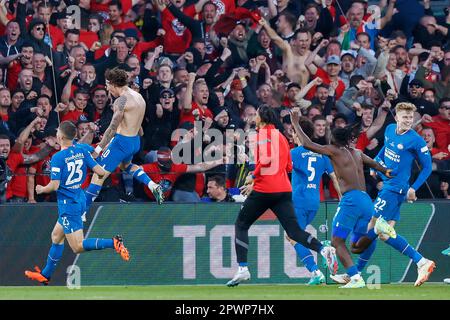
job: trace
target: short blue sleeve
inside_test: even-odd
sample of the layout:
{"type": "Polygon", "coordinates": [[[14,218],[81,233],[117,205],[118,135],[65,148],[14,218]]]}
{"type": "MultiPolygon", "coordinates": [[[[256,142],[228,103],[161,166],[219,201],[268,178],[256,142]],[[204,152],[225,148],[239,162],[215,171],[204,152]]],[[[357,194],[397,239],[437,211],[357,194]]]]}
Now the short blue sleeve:
{"type": "Polygon", "coordinates": [[[83,150],[85,162],[87,166],[91,169],[93,169],[98,163],[94,160],[89,151],[82,149],[83,150]]]}
{"type": "Polygon", "coordinates": [[[64,163],[61,158],[60,153],[57,153],[52,157],[51,162],[51,180],[61,180],[61,177],[62,171],[64,167],[64,163]]]}
{"type": "Polygon", "coordinates": [[[94,147],[91,146],[91,145],[84,143],[78,143],[77,141],[76,146],[90,153],[92,153],[94,151],[94,147]]]}
{"type": "Polygon", "coordinates": [[[325,172],[329,175],[334,172],[334,169],[328,156],[323,156],[325,172]]]}

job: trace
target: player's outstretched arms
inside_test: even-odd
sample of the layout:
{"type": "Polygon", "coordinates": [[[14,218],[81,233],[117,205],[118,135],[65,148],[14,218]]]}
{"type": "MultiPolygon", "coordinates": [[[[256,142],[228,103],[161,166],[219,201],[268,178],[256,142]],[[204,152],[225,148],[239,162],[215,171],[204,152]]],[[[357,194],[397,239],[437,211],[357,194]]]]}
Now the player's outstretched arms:
{"type": "Polygon", "coordinates": [[[38,195],[44,193],[50,193],[57,190],[58,189],[60,184],[60,180],[51,180],[46,186],[38,185],[36,187],[36,192],[38,195]]]}
{"type": "Polygon", "coordinates": [[[371,168],[376,170],[384,174],[387,178],[391,178],[395,175],[392,174],[392,169],[389,169],[384,167],[380,164],[374,160],[363,153],[361,151],[361,156],[364,164],[370,167],[371,168]]]}

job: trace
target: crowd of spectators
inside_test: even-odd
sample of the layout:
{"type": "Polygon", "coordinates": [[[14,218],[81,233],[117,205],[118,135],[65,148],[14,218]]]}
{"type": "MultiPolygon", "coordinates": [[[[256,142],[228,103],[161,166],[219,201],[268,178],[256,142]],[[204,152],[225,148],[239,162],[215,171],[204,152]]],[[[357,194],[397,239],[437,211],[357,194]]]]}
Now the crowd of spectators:
{"type": "MultiPolygon", "coordinates": [[[[433,173],[417,194],[419,198],[448,198],[450,170],[450,7],[436,13],[429,0],[385,0],[368,2],[363,0],[7,0],[0,0],[0,202],[26,202],[55,201],[54,194],[39,198],[34,191],[35,184],[45,185],[49,180],[49,159],[59,148],[54,135],[59,122],[69,120],[77,124],[79,141],[95,145],[109,125],[112,115],[112,100],[105,87],[105,70],[119,67],[129,74],[129,86],[142,94],[146,102],[146,113],[142,127],[141,150],[134,159],[154,181],[162,185],[166,198],[179,202],[215,201],[234,201],[237,187],[241,186],[252,166],[247,137],[255,128],[256,111],[261,104],[272,106],[279,116],[278,128],[287,138],[292,148],[296,146],[288,110],[298,107],[314,126],[314,142],[328,144],[331,128],[353,126],[355,134],[355,146],[374,158],[383,145],[385,127],[394,121],[394,107],[399,101],[413,102],[417,108],[414,128],[424,137],[433,157],[433,173]],[[206,160],[219,153],[228,155],[225,162],[206,160]],[[223,143],[210,134],[211,129],[224,135],[223,143]],[[174,151],[183,156],[184,163],[175,162],[174,151]]],[[[152,193],[118,170],[106,183],[97,201],[154,201],[152,193]]],[[[374,198],[383,182],[366,171],[366,180],[368,193],[374,198]]],[[[337,194],[330,182],[324,178],[321,187],[322,199],[337,199],[337,194]]]]}

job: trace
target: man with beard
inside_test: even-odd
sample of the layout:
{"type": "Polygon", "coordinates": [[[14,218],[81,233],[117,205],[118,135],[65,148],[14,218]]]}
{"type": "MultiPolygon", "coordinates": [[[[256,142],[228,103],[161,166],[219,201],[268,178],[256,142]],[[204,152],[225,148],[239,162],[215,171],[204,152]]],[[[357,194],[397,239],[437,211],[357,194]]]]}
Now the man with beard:
{"type": "Polygon", "coordinates": [[[439,114],[437,105],[424,99],[422,96],[424,89],[423,82],[418,79],[413,79],[408,85],[408,93],[407,97],[401,97],[400,95],[400,100],[405,100],[414,104],[417,108],[417,112],[422,116],[425,114],[432,116],[439,114]]]}

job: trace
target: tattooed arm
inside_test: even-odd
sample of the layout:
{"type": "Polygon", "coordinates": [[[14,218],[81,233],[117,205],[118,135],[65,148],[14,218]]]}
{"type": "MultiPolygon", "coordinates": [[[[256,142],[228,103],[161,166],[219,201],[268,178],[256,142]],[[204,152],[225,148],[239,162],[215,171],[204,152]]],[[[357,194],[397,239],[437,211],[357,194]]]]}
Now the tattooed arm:
{"type": "Polygon", "coordinates": [[[52,147],[47,144],[46,146],[37,152],[32,154],[23,154],[24,161],[23,164],[27,165],[35,163],[45,158],[53,149],[53,147],[52,147]]]}
{"type": "Polygon", "coordinates": [[[109,143],[116,133],[117,130],[119,126],[122,121],[124,113],[124,111],[127,99],[126,96],[121,96],[116,99],[113,106],[114,112],[114,113],[111,121],[108,128],[106,130],[104,134],[102,139],[98,145],[103,150],[109,143]]]}

